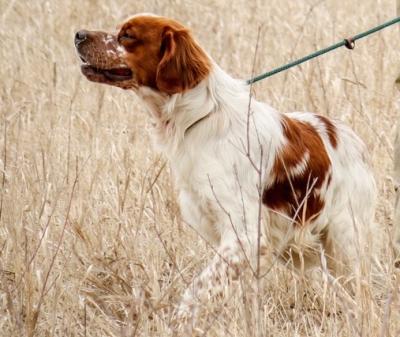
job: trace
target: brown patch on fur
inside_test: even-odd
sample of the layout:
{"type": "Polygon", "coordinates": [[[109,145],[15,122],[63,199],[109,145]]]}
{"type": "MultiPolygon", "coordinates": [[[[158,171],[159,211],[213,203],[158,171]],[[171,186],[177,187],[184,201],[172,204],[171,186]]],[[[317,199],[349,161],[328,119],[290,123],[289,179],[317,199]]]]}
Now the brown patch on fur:
{"type": "Polygon", "coordinates": [[[230,279],[232,279],[234,281],[238,280],[241,272],[242,267],[241,264],[235,263],[236,264],[232,264],[228,267],[230,267],[230,279]]]}
{"type": "Polygon", "coordinates": [[[170,94],[181,92],[194,87],[210,73],[211,63],[205,52],[201,49],[187,29],[179,23],[175,21],[164,17],[142,16],[138,16],[126,22],[122,27],[118,35],[118,39],[127,51],[125,61],[135,74],[139,85],[145,85],[170,94]]]}
{"type": "Polygon", "coordinates": [[[218,219],[215,209],[212,203],[209,199],[203,207],[203,205],[199,205],[202,213],[207,220],[211,226],[213,226],[217,223],[218,219]]]}
{"type": "Polygon", "coordinates": [[[264,245],[261,245],[259,251],[260,256],[266,256],[268,253],[268,247],[264,245]]]}
{"type": "Polygon", "coordinates": [[[330,119],[324,116],[320,115],[316,115],[316,116],[324,125],[329,138],[329,140],[333,148],[336,148],[338,144],[338,140],[337,135],[336,128],[335,126],[330,119]]]}
{"type": "Polygon", "coordinates": [[[201,279],[200,278],[197,282],[197,285],[196,283],[197,288],[203,288],[203,283],[201,279]]]}
{"type": "Polygon", "coordinates": [[[320,189],[330,173],[330,167],[331,163],[322,141],[316,130],[310,124],[283,116],[282,121],[283,131],[287,141],[277,155],[273,168],[274,181],[263,191],[263,203],[269,208],[286,214],[295,220],[298,224],[303,224],[313,219],[318,216],[324,206],[324,201],[320,194],[320,189]],[[300,171],[296,169],[300,166],[304,168],[300,171]]]}

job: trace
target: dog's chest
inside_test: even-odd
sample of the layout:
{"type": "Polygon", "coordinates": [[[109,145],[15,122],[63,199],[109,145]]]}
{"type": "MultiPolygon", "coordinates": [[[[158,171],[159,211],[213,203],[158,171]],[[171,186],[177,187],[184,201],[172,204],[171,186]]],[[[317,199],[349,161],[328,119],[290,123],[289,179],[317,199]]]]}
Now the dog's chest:
{"type": "Polygon", "coordinates": [[[227,188],[230,189],[226,182],[230,182],[235,181],[233,175],[228,177],[228,172],[232,171],[232,165],[227,163],[223,156],[202,151],[196,155],[187,155],[171,160],[172,171],[177,188],[179,192],[179,202],[183,219],[211,244],[218,244],[221,235],[224,231],[222,218],[224,218],[223,204],[227,207],[232,206],[232,201],[227,199],[232,197],[231,192],[227,193],[227,188]]]}
{"type": "Polygon", "coordinates": [[[214,202],[211,201],[208,197],[199,195],[197,192],[192,189],[185,189],[181,188],[179,192],[179,202],[183,219],[194,231],[210,244],[218,244],[221,236],[221,231],[219,217],[219,213],[214,202]]]}

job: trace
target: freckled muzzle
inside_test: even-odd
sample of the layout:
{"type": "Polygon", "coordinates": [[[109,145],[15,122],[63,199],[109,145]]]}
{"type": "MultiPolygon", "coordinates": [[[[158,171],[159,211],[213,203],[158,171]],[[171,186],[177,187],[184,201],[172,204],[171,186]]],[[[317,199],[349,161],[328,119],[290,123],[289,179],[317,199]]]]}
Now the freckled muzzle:
{"type": "Polygon", "coordinates": [[[118,42],[116,36],[103,32],[82,30],[76,33],[74,41],[77,52],[82,62],[81,69],[82,73],[91,81],[113,85],[126,89],[137,86],[132,70],[128,67],[124,61],[125,50],[118,42]]]}

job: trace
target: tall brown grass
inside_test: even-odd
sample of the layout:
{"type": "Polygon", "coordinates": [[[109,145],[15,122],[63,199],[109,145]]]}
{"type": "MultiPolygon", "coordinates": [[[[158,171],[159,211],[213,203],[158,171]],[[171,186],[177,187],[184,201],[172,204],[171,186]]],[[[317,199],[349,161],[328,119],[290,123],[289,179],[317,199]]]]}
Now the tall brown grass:
{"type": "MultiPolygon", "coordinates": [[[[146,11],[173,17],[190,26],[204,47],[220,65],[235,76],[246,78],[250,76],[258,29],[262,27],[256,66],[258,73],[369,28],[395,16],[395,1],[276,0],[266,1],[222,0],[192,1],[121,1],[42,1],[0,0],[0,189],[0,336],[166,336],[173,307],[186,285],[203,266],[210,254],[200,237],[181,222],[169,170],[162,156],[152,151],[146,128],[148,121],[142,105],[132,93],[90,83],[81,76],[73,44],[74,31],[84,27],[111,29],[129,14],[146,11]]],[[[220,307],[210,308],[199,323],[199,331],[210,336],[400,336],[400,273],[394,269],[390,241],[392,218],[393,184],[391,178],[394,130],[398,116],[398,98],[394,82],[399,67],[398,28],[391,28],[358,43],[354,51],[340,50],[255,85],[256,96],[282,111],[309,110],[339,118],[350,124],[368,145],[380,193],[376,219],[385,230],[385,248],[380,259],[378,281],[355,274],[357,289],[349,299],[344,290],[324,279],[317,283],[291,272],[289,268],[276,264],[258,286],[250,279],[242,283],[220,307]]]]}

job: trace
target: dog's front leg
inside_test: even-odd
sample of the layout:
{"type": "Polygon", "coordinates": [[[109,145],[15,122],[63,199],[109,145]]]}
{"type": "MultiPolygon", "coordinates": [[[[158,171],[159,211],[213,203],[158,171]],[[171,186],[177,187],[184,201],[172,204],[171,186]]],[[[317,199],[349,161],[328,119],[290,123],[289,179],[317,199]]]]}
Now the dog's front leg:
{"type": "Polygon", "coordinates": [[[257,249],[257,244],[256,235],[251,236],[247,234],[240,237],[237,232],[233,232],[224,236],[216,253],[206,268],[193,280],[191,284],[186,290],[174,318],[174,322],[175,328],[181,333],[184,331],[187,335],[191,335],[196,324],[197,317],[202,306],[208,304],[221,295],[221,301],[228,285],[237,280],[242,273],[249,268],[254,260],[254,253],[257,249]]]}

